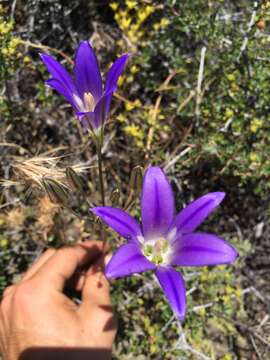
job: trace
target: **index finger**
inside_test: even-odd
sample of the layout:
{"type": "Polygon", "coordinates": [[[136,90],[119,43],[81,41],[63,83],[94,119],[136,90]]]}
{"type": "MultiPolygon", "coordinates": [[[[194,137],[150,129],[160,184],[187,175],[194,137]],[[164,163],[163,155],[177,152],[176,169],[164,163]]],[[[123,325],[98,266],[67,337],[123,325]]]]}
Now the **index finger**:
{"type": "Polygon", "coordinates": [[[48,260],[45,264],[44,263],[33,278],[38,278],[42,286],[48,286],[54,290],[59,291],[63,291],[66,282],[75,272],[78,268],[86,265],[96,260],[102,253],[104,246],[103,242],[99,241],[86,241],[74,246],[64,247],[56,251],[56,253],[51,257],[48,260]]]}

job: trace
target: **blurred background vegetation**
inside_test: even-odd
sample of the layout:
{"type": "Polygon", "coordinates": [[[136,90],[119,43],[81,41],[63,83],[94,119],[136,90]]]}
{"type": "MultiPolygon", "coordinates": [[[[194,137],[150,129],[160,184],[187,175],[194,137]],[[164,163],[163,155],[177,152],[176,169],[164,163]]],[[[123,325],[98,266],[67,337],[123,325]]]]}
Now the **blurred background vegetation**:
{"type": "MultiPolygon", "coordinates": [[[[269,269],[270,265],[269,229],[270,125],[269,119],[270,103],[269,85],[270,75],[270,1],[228,0],[168,0],[164,1],[144,0],[98,1],[80,0],[7,0],[0,4],[0,135],[2,188],[0,198],[0,290],[19,280],[22,273],[45,248],[75,242],[94,235],[98,224],[88,215],[86,197],[93,203],[99,203],[96,180],[97,174],[95,148],[84,135],[66,102],[43,84],[48,75],[38,56],[38,52],[49,52],[70,69],[77,44],[82,39],[89,39],[96,50],[103,72],[120,53],[129,52],[132,56],[119,83],[119,88],[113,103],[111,118],[107,125],[104,152],[106,179],[107,202],[122,207],[129,198],[133,200],[132,212],[139,215],[138,190],[129,181],[133,167],[157,164],[163,167],[174,185],[179,209],[194,198],[210,191],[227,191],[227,197],[220,209],[206,222],[202,229],[218,233],[235,245],[241,255],[234,266],[184,269],[188,293],[188,310],[185,322],[180,326],[172,314],[151,273],[113,282],[113,296],[119,320],[119,330],[113,359],[269,359],[270,331],[269,305],[270,295],[269,269]],[[78,173],[82,182],[81,192],[75,193],[67,166],[78,173]],[[58,186],[64,191],[62,200],[44,186],[44,178],[49,179],[51,188],[58,186]],[[73,212],[63,206],[66,196],[73,212]]],[[[119,246],[122,240],[108,233],[113,248],[119,246]]]]}

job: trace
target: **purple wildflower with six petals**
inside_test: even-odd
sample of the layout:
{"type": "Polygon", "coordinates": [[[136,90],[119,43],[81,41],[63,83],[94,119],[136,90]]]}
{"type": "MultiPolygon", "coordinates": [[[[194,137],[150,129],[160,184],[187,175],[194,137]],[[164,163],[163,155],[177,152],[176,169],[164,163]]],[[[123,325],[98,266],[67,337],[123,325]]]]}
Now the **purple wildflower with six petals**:
{"type": "Polygon", "coordinates": [[[91,129],[95,130],[100,128],[108,117],[111,101],[113,94],[116,90],[118,79],[122,72],[125,64],[128,58],[128,54],[123,55],[116,60],[112,65],[109,70],[106,77],[104,87],[102,85],[102,78],[98,62],[94,51],[88,41],[82,41],[79,45],[76,53],[74,65],[74,77],[73,79],[63,66],[52,57],[46,54],[41,54],[41,59],[46,66],[52,77],[45,82],[63,96],[72,106],[84,129],[86,130],[91,129]]]}
{"type": "Polygon", "coordinates": [[[209,193],[194,201],[176,215],[173,192],[166,176],[159,167],[150,167],[146,172],[144,177],[141,201],[141,214],[142,226],[132,217],[121,209],[109,207],[95,207],[90,210],[98,216],[121,236],[128,239],[127,243],[121,246],[111,259],[105,270],[106,278],[117,278],[149,270],[153,270],[174,312],[179,319],[183,321],[186,311],[186,297],[185,284],[182,275],[172,267],[177,266],[202,266],[232,263],[237,257],[237,251],[224,240],[213,234],[194,231],[223,200],[225,193],[219,192],[209,193]]]}

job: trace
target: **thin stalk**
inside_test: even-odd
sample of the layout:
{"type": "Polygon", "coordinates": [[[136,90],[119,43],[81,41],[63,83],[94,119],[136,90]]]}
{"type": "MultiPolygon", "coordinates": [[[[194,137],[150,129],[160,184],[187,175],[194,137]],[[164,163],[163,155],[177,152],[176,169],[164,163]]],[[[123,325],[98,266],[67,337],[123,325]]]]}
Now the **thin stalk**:
{"type": "Polygon", "coordinates": [[[105,199],[104,182],[102,160],[102,146],[99,142],[99,144],[97,144],[97,148],[98,164],[98,173],[99,179],[100,191],[102,203],[102,206],[105,206],[105,199]]]}
{"type": "MultiPolygon", "coordinates": [[[[98,166],[98,173],[100,190],[102,205],[103,206],[105,206],[106,202],[105,201],[104,179],[103,172],[103,165],[102,152],[103,136],[102,136],[97,140],[96,144],[97,148],[98,166]]],[[[103,250],[105,253],[105,249],[106,237],[104,224],[101,221],[100,226],[101,235],[101,239],[103,242],[103,250]]]]}

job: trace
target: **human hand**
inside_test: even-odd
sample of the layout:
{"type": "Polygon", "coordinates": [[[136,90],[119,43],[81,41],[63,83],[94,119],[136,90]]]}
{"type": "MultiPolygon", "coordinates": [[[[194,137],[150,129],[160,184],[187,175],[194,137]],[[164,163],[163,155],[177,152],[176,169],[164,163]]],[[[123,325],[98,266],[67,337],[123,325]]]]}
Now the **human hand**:
{"type": "Polygon", "coordinates": [[[3,294],[0,312],[0,346],[5,359],[9,360],[36,359],[90,359],[110,359],[111,351],[116,332],[116,324],[111,305],[108,282],[102,272],[104,257],[102,250],[103,244],[97,241],[87,241],[72,247],[64,247],[58,250],[52,249],[47,250],[30,268],[18,284],[8,287],[3,294]],[[66,296],[63,291],[68,282],[72,282],[75,289],[81,291],[83,301],[78,305],[66,296]],[[77,272],[83,268],[89,268],[85,273],[77,272]]]}

